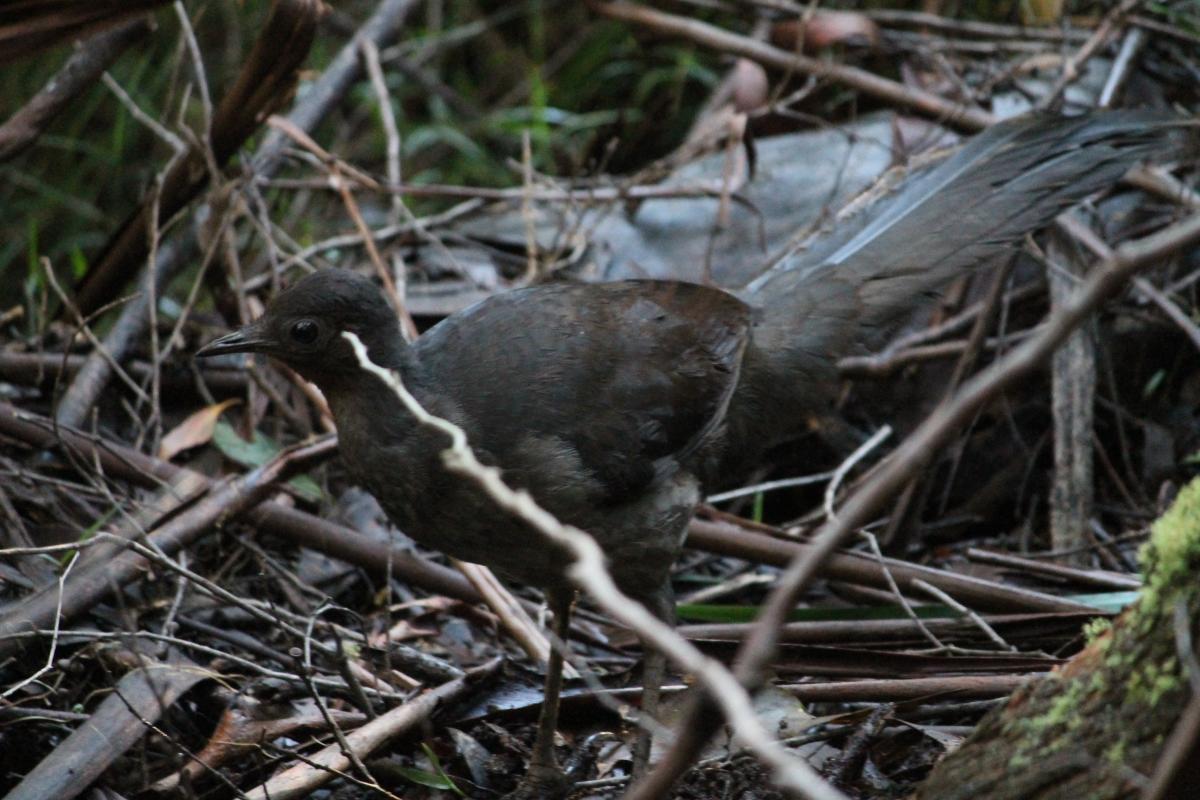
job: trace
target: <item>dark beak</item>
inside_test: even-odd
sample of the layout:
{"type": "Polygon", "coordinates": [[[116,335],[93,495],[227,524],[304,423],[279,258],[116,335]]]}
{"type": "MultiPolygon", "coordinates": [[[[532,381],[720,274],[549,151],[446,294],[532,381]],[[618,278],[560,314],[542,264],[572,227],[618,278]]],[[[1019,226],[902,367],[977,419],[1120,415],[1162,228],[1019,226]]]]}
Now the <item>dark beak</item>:
{"type": "Polygon", "coordinates": [[[232,332],[213,341],[198,350],[195,355],[200,358],[242,352],[264,352],[270,343],[268,338],[262,335],[255,325],[249,325],[237,331],[232,332]]]}

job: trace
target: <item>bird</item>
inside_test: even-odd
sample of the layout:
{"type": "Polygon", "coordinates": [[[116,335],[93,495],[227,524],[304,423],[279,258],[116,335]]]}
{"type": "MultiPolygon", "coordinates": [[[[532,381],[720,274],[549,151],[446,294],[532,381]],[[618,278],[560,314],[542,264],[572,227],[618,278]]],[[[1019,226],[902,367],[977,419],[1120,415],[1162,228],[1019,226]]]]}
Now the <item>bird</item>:
{"type": "MultiPolygon", "coordinates": [[[[1069,206],[1112,185],[1137,161],[1165,151],[1168,132],[1180,121],[1165,111],[1111,111],[1064,117],[1033,115],[1000,122],[968,141],[957,153],[906,182],[863,219],[789,255],[739,291],[674,281],[631,280],[609,283],[549,282],[501,293],[442,320],[410,344],[404,338],[394,309],[371,280],[351,270],[331,268],[308,274],[274,297],[260,319],[201,348],[198,357],[251,351],[279,360],[319,387],[329,402],[349,476],[376,497],[390,520],[415,541],[461,560],[487,565],[504,578],[543,589],[561,642],[566,640],[575,589],[566,575],[571,556],[498,508],[474,483],[448,471],[440,458],[449,443],[444,434],[419,424],[380,379],[362,370],[343,332],[359,336],[372,362],[395,371],[425,409],[462,427],[476,455],[556,517],[596,537],[618,588],[665,621],[674,622],[669,574],[705,489],[742,471],[768,448],[803,433],[807,411],[819,408],[836,394],[836,360],[861,350],[947,282],[1004,252],[1069,206]]],[[[529,768],[513,797],[554,797],[565,790],[553,748],[563,659],[556,650],[548,665],[546,691],[529,768]]],[[[653,714],[663,670],[662,657],[647,651],[644,710],[653,714]]],[[[643,737],[635,760],[644,764],[647,747],[643,737]]]]}

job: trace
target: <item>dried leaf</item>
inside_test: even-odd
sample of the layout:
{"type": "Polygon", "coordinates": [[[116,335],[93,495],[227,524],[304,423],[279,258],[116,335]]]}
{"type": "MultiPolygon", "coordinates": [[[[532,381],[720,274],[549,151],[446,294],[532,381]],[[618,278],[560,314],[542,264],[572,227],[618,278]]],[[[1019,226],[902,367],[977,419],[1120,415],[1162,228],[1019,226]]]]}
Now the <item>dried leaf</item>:
{"type": "Polygon", "coordinates": [[[1058,23],[1062,17],[1064,5],[1063,0],[1023,0],[1020,5],[1021,18],[1023,23],[1029,25],[1048,25],[1058,23]]]}
{"type": "Polygon", "coordinates": [[[211,440],[219,416],[228,408],[240,402],[236,397],[216,404],[210,405],[192,414],[163,437],[157,456],[164,460],[169,460],[183,451],[207,443],[211,440]]]}
{"type": "Polygon", "coordinates": [[[817,13],[808,21],[787,21],[776,24],[771,31],[771,41],[778,47],[792,51],[799,49],[807,53],[838,44],[874,47],[880,43],[880,30],[873,20],[860,13],[844,11],[823,11],[817,13]]]}

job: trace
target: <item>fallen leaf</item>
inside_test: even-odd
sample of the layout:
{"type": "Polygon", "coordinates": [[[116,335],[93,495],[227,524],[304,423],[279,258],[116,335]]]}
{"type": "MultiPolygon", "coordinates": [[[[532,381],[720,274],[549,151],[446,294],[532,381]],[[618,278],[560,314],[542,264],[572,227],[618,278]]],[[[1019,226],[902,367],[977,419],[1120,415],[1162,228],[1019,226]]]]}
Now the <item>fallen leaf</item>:
{"type": "Polygon", "coordinates": [[[222,402],[207,406],[195,412],[165,435],[160,444],[158,455],[160,459],[169,460],[183,451],[209,442],[212,438],[218,418],[226,409],[240,402],[237,397],[222,402]]]}
{"type": "MultiPolygon", "coordinates": [[[[263,465],[278,454],[282,448],[270,438],[257,431],[252,432],[252,439],[248,441],[244,439],[228,424],[217,421],[212,432],[212,442],[223,455],[244,467],[253,469],[263,465]]],[[[319,485],[311,478],[306,475],[300,475],[287,482],[304,500],[315,503],[321,500],[323,493],[319,485]]]]}
{"type": "Polygon", "coordinates": [[[881,42],[879,28],[873,20],[860,13],[845,11],[820,11],[807,21],[790,20],[773,25],[770,36],[771,41],[775,46],[795,52],[798,46],[803,52],[810,53],[836,44],[875,47],[881,42]]]}

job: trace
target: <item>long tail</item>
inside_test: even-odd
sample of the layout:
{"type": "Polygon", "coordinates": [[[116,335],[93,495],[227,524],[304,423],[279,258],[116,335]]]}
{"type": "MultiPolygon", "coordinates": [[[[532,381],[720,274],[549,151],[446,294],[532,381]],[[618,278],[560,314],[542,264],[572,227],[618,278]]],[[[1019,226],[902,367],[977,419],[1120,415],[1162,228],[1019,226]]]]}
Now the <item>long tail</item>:
{"type": "Polygon", "coordinates": [[[922,295],[931,294],[962,273],[1005,251],[1029,232],[1050,222],[1061,210],[1112,184],[1141,159],[1173,156],[1172,130],[1196,124],[1165,112],[1113,111],[1074,117],[1027,116],[1000,123],[967,143],[959,152],[923,174],[907,180],[899,191],[874,205],[856,227],[838,229],[787,258],[745,288],[741,297],[762,310],[729,419],[736,441],[779,438],[795,430],[797,412],[812,407],[813,395],[836,385],[835,360],[862,348],[913,308],[922,295]]]}

